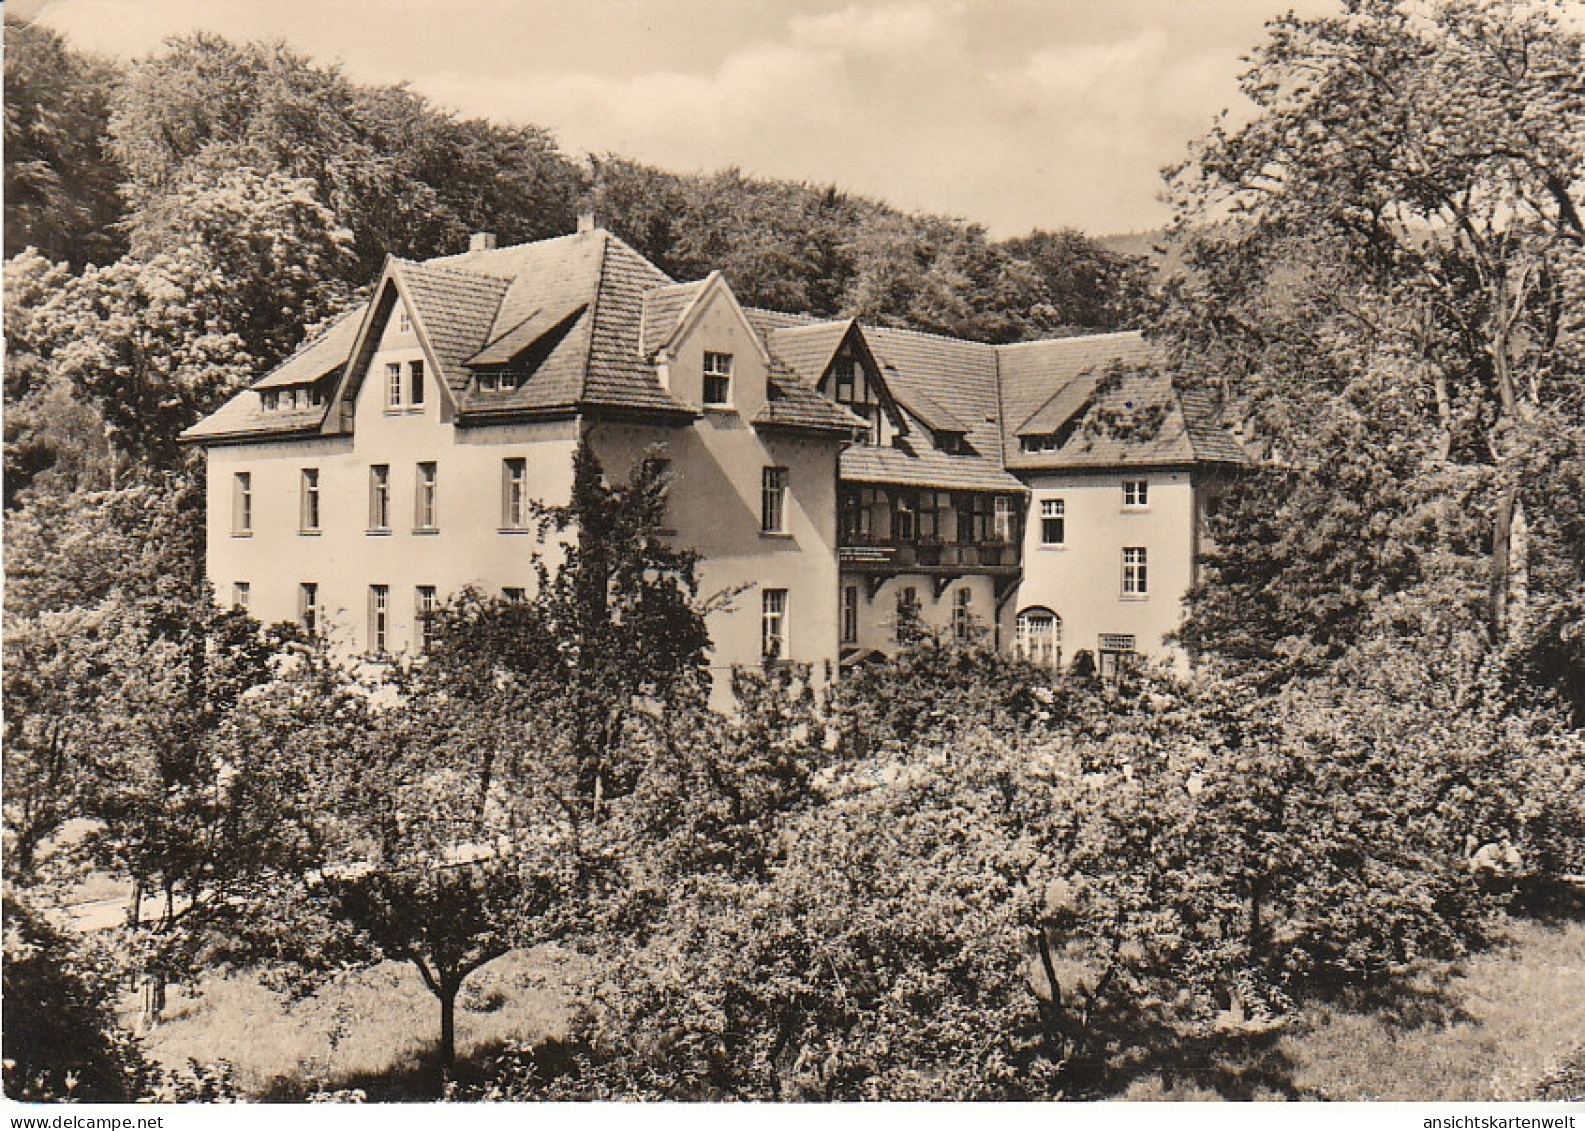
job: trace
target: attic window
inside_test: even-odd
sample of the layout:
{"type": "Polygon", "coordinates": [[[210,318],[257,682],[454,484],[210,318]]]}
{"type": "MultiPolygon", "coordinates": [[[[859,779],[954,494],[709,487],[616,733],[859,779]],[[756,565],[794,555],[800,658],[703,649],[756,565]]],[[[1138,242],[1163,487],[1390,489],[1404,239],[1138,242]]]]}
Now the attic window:
{"type": "Polygon", "coordinates": [[[501,371],[487,371],[478,373],[477,386],[479,393],[510,393],[516,389],[516,383],[510,373],[501,371]]]}
{"type": "Polygon", "coordinates": [[[398,332],[403,334],[410,333],[412,329],[410,315],[405,306],[399,308],[397,326],[398,332]]]}
{"type": "Polygon", "coordinates": [[[731,354],[706,351],[703,360],[703,403],[707,405],[727,406],[731,404],[731,381],[733,365],[733,358],[731,354]]]}
{"type": "Polygon", "coordinates": [[[275,390],[270,390],[261,393],[262,406],[264,411],[269,412],[273,412],[279,410],[279,393],[275,390]]]}

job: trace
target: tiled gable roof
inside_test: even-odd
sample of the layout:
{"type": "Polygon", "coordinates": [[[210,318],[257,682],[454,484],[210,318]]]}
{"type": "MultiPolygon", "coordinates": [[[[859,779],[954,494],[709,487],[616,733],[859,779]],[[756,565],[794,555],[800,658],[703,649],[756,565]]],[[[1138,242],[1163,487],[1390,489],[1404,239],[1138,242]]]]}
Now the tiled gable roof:
{"type": "Polygon", "coordinates": [[[1090,404],[1096,388],[1098,376],[1093,370],[1087,370],[1058,388],[1054,395],[1027,420],[1011,430],[1017,437],[1047,435],[1054,435],[1090,404]]]}
{"type": "Polygon", "coordinates": [[[1249,463],[1249,456],[1219,419],[1208,396],[1200,390],[1179,390],[1178,395],[1190,442],[1198,460],[1214,462],[1249,463]]]}
{"type": "Polygon", "coordinates": [[[1080,375],[1100,373],[1113,359],[1126,364],[1143,364],[1156,360],[1157,352],[1136,331],[1044,340],[996,347],[1005,427],[1005,451],[1009,460],[1020,452],[1018,434],[1047,404],[1053,405],[1051,415],[1059,415],[1065,406],[1064,391],[1080,375]]]}
{"type": "Polygon", "coordinates": [[[671,279],[617,237],[604,234],[606,247],[595,306],[583,403],[592,406],[692,413],[660,386],[654,371],[640,356],[639,332],[645,291],[671,284],[671,279]]]}
{"type": "Polygon", "coordinates": [[[911,388],[906,392],[907,400],[903,402],[905,408],[926,428],[935,433],[966,435],[971,429],[922,390],[918,388],[911,388]]]}
{"type": "Polygon", "coordinates": [[[768,347],[774,356],[811,387],[817,385],[852,324],[851,319],[802,325],[772,328],[765,336],[768,347]]]}
{"type": "Polygon", "coordinates": [[[890,483],[947,490],[995,491],[1020,493],[1026,490],[1024,484],[991,461],[980,456],[947,454],[924,443],[905,448],[857,445],[845,449],[840,455],[840,477],[847,481],[865,483],[890,483]]]}
{"type": "Polygon", "coordinates": [[[927,403],[945,412],[956,427],[939,429],[964,432],[973,451],[999,465],[1000,415],[995,346],[893,328],[864,326],[861,332],[883,370],[882,378],[898,401],[929,427],[927,403]]]}
{"type": "Polygon", "coordinates": [[[646,292],[643,297],[640,356],[647,361],[670,340],[686,313],[698,299],[709,282],[707,278],[687,283],[656,287],[646,292]]]}
{"type": "Polygon", "coordinates": [[[247,389],[239,392],[212,413],[181,433],[185,440],[217,439],[232,436],[265,438],[272,435],[292,435],[318,431],[329,409],[329,404],[288,410],[264,411],[259,393],[263,391],[308,385],[327,377],[343,367],[358,333],[367,303],[345,313],[317,336],[302,343],[295,352],[247,389]]]}
{"type": "Polygon", "coordinates": [[[515,361],[527,350],[546,336],[587,309],[588,302],[579,302],[566,310],[559,307],[539,308],[523,321],[488,343],[484,348],[467,360],[466,364],[470,369],[505,366],[515,361]]]}
{"type": "Polygon", "coordinates": [[[250,387],[256,390],[298,386],[316,381],[343,366],[354,342],[367,307],[365,303],[341,315],[320,334],[301,343],[295,352],[250,387]]]}
{"type": "Polygon", "coordinates": [[[849,435],[868,428],[865,422],[845,408],[825,398],[795,375],[779,366],[774,366],[768,377],[768,394],[766,403],[750,422],[758,427],[778,427],[804,431],[830,431],[849,435]]]}
{"type": "Polygon", "coordinates": [[[418,263],[396,260],[393,265],[432,349],[441,371],[440,377],[455,394],[466,389],[470,378],[465,363],[488,341],[510,281],[433,262],[418,263]]]}

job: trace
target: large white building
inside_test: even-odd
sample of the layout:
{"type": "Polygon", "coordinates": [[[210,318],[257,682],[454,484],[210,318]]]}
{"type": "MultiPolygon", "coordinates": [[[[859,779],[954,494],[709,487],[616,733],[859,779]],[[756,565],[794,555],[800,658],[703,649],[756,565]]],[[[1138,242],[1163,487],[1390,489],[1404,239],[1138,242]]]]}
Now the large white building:
{"type": "Polygon", "coordinates": [[[1161,654],[1196,568],[1202,513],[1244,457],[1199,401],[1176,390],[1138,334],[1112,334],[1001,346],[741,307],[719,274],[679,285],[610,233],[588,226],[575,235],[504,249],[479,236],[467,253],[423,262],[389,261],[370,299],[188,432],[208,453],[208,572],[218,594],[266,621],[299,620],[354,653],[421,649],[426,611],[466,585],[512,597],[533,589],[535,553],[546,554],[528,504],[567,501],[573,450],[582,438],[616,477],[647,457],[669,462],[671,538],[700,552],[703,591],[737,590],[730,608],[710,616],[713,662],[721,671],[771,655],[823,665],[894,648],[901,618],[1060,666],[1085,649],[1109,665],[1125,654],[1161,654]]]}

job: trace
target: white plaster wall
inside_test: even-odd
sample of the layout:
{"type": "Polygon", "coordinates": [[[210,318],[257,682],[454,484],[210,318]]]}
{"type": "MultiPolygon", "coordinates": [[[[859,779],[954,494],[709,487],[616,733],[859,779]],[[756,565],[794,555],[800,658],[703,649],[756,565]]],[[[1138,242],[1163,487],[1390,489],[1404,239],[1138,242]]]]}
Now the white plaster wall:
{"type": "Polygon", "coordinates": [[[1189,469],[1080,473],[1033,473],[1022,476],[1031,488],[1023,548],[1023,578],[1017,595],[1009,605],[1009,623],[1025,608],[1044,605],[1062,618],[1062,655],[1065,666],[1081,648],[1096,652],[1100,633],[1134,634],[1139,653],[1180,660],[1176,649],[1168,649],[1162,638],[1181,624],[1183,596],[1192,582],[1196,513],[1195,492],[1189,469]],[[1142,599],[1122,595],[1123,548],[1143,546],[1148,550],[1148,595],[1142,599]],[[1041,503],[1050,498],[1063,498],[1067,510],[1064,548],[1044,547],[1041,542],[1041,503]],[[1142,509],[1124,508],[1122,482],[1140,478],[1149,482],[1149,506],[1142,509]]]}
{"type": "Polygon", "coordinates": [[[442,421],[443,398],[432,364],[425,364],[425,399],[421,409],[385,410],[385,363],[422,357],[416,338],[398,333],[393,316],[355,403],[355,435],[298,441],[214,446],[208,452],[208,574],[222,603],[230,601],[234,581],[250,583],[250,612],[264,623],[297,619],[300,582],[318,583],[321,617],[338,649],[354,653],[366,648],[369,586],[382,583],[390,587],[387,641],[392,652],[411,648],[415,640],[415,588],[433,584],[442,600],[470,584],[496,595],[505,587],[535,588],[533,557],[542,548],[536,531],[501,531],[502,460],[522,457],[527,463],[529,497],[554,505],[569,499],[577,425],[572,421],[462,429],[442,421]],[[437,464],[436,530],[414,531],[417,463],[437,464]],[[390,466],[390,530],[383,533],[368,530],[371,464],[390,466]],[[253,531],[250,537],[232,536],[233,474],[239,470],[252,474],[253,531]],[[301,471],[311,466],[320,471],[320,532],[300,531],[301,471]]]}

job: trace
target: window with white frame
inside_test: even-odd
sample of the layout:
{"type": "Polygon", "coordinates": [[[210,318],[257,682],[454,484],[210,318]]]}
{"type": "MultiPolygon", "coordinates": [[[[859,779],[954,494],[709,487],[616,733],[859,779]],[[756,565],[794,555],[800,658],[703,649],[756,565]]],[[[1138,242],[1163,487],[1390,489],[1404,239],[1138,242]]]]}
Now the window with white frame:
{"type": "Polygon", "coordinates": [[[762,656],[770,660],[785,656],[787,649],[788,591],[784,589],[763,589],[762,594],[762,656]]]}
{"type": "Polygon", "coordinates": [[[415,644],[419,651],[428,651],[432,640],[434,617],[438,607],[437,590],[434,585],[421,585],[415,587],[415,644]]]}
{"type": "Polygon", "coordinates": [[[399,333],[410,333],[412,329],[410,314],[404,303],[398,307],[398,323],[397,328],[399,333]]]}
{"type": "Polygon", "coordinates": [[[761,529],[763,533],[785,533],[785,502],[788,485],[788,469],[781,467],[765,467],[762,473],[762,520],[761,529]]]}
{"type": "Polygon", "coordinates": [[[429,531],[437,528],[437,509],[438,465],[433,462],[419,462],[416,467],[414,529],[429,531]]]}
{"type": "Polygon", "coordinates": [[[370,465],[369,527],[370,531],[388,531],[390,527],[390,484],[389,465],[370,465]]]}
{"type": "Polygon", "coordinates": [[[974,635],[974,616],[972,606],[973,592],[970,587],[964,586],[955,590],[952,617],[953,635],[961,643],[971,642],[974,635]]]}
{"type": "Polygon", "coordinates": [[[856,644],[858,635],[859,591],[857,586],[843,587],[841,609],[841,644],[856,644]]]}
{"type": "Polygon", "coordinates": [[[706,351],[703,356],[703,403],[707,405],[726,406],[732,404],[731,383],[733,371],[733,358],[731,354],[710,351],[706,351]]]}
{"type": "Polygon", "coordinates": [[[423,405],[425,400],[424,371],[424,362],[420,360],[414,360],[408,363],[409,374],[408,403],[414,407],[423,405]]]}
{"type": "Polygon", "coordinates": [[[1015,651],[1020,658],[1045,668],[1057,670],[1061,663],[1061,620],[1053,611],[1043,607],[1035,607],[1020,612],[1016,624],[1015,651]]]}
{"type": "Polygon", "coordinates": [[[299,584],[298,597],[298,621],[306,634],[310,636],[316,635],[319,629],[319,588],[316,582],[303,582],[299,584]]]}
{"type": "Polygon", "coordinates": [[[234,474],[233,485],[233,534],[250,534],[253,529],[252,490],[251,472],[241,471],[234,474]]]}
{"type": "Polygon", "coordinates": [[[300,531],[306,533],[317,533],[320,529],[320,487],[319,468],[304,468],[301,473],[300,488],[300,531]]]}
{"type": "Polygon", "coordinates": [[[1141,509],[1148,506],[1148,480],[1127,480],[1122,483],[1123,495],[1123,504],[1125,508],[1136,509],[1141,509]]]}
{"type": "Polygon", "coordinates": [[[1042,499],[1041,506],[1041,546],[1065,546],[1065,499],[1042,499]]]}
{"type": "Polygon", "coordinates": [[[403,403],[403,382],[402,367],[400,363],[392,362],[387,364],[386,405],[388,409],[400,408],[403,403]]]}
{"type": "Polygon", "coordinates": [[[1016,501],[1012,496],[999,495],[994,498],[993,536],[996,541],[1004,543],[1014,542],[1017,538],[1017,518],[1016,501]]]}
{"type": "Polygon", "coordinates": [[[378,654],[387,651],[389,620],[389,585],[377,584],[369,586],[368,633],[368,650],[378,654]]]}
{"type": "Polygon", "coordinates": [[[528,519],[527,492],[527,471],[526,458],[512,457],[502,460],[502,506],[501,527],[506,530],[520,530],[526,528],[528,519]]]}
{"type": "Polygon", "coordinates": [[[248,611],[251,595],[251,586],[249,582],[236,580],[233,584],[233,607],[243,611],[248,611]]]}
{"type": "Polygon", "coordinates": [[[1122,591],[1124,596],[1141,597],[1148,595],[1147,562],[1147,550],[1143,547],[1127,547],[1122,550],[1123,562],[1122,591]]]}

